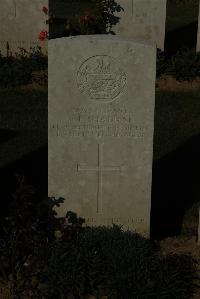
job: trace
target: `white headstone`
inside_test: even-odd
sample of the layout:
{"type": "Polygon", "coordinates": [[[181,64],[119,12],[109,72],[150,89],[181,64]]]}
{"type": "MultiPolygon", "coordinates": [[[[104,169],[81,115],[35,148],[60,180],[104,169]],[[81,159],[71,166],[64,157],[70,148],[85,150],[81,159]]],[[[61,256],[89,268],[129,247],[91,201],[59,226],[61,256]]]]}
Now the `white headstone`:
{"type": "Polygon", "coordinates": [[[43,13],[43,7],[48,5],[48,0],[1,0],[0,5],[0,49],[3,54],[7,53],[6,52],[6,45],[8,41],[10,50],[13,54],[19,51],[19,47],[23,47],[28,50],[29,50],[31,46],[33,47],[38,45],[47,50],[47,41],[39,41],[39,33],[43,30],[48,30],[48,27],[46,23],[47,16],[43,13]]]}
{"type": "Polygon", "coordinates": [[[200,50],[200,2],[199,5],[199,12],[198,23],[198,27],[197,42],[197,52],[199,52],[200,50]]]}
{"type": "Polygon", "coordinates": [[[16,9],[15,0],[2,0],[0,4],[0,18],[4,18],[2,17],[8,18],[12,18],[16,17],[16,9]]]}
{"type": "Polygon", "coordinates": [[[66,199],[58,210],[58,215],[63,217],[68,210],[76,212],[81,216],[85,218],[88,225],[101,225],[122,224],[126,228],[133,229],[148,237],[150,226],[151,184],[153,141],[154,113],[156,65],[156,47],[152,44],[133,41],[111,36],[100,35],[98,36],[87,36],[56,39],[49,42],[49,196],[62,197],[66,199]]]}
{"type": "Polygon", "coordinates": [[[158,48],[164,50],[165,33],[166,11],[166,0],[116,0],[117,4],[121,6],[122,10],[118,13],[115,13],[115,16],[119,18],[119,22],[111,29],[115,32],[115,34],[130,38],[140,38],[149,41],[156,42],[158,48]]]}

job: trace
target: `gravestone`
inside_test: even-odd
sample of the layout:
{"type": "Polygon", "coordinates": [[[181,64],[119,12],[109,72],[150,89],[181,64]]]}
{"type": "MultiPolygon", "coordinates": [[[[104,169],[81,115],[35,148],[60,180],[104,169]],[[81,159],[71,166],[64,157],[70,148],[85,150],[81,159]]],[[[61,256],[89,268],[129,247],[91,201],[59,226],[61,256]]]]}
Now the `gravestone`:
{"type": "Polygon", "coordinates": [[[59,216],[64,216],[68,210],[73,211],[85,218],[88,225],[101,225],[122,224],[125,228],[129,228],[148,236],[150,225],[151,187],[155,91],[156,61],[156,47],[152,44],[123,39],[115,36],[100,35],[98,36],[82,36],[56,39],[49,41],[49,196],[66,198],[64,202],[57,211],[59,216]]]}
{"type": "Polygon", "coordinates": [[[43,30],[48,30],[48,26],[46,25],[46,21],[47,17],[42,10],[43,6],[47,6],[48,2],[47,0],[37,0],[33,1],[21,0],[1,0],[0,7],[0,24],[1,22],[0,31],[0,49],[2,54],[6,54],[6,46],[8,42],[10,51],[14,54],[14,53],[19,51],[19,46],[28,50],[32,47],[41,46],[46,52],[47,48],[47,42],[39,41],[39,33],[43,30]]]}
{"type": "Polygon", "coordinates": [[[156,42],[158,48],[164,51],[165,32],[166,10],[166,0],[116,0],[117,4],[119,4],[121,8],[119,12],[114,14],[119,19],[116,25],[113,26],[112,30],[115,34],[130,38],[138,38],[150,41],[156,42]]]}
{"type": "Polygon", "coordinates": [[[198,23],[198,27],[197,42],[197,52],[200,52],[200,1],[199,3],[199,12],[198,23]]]}
{"type": "Polygon", "coordinates": [[[1,1],[0,8],[0,17],[3,18],[3,17],[8,18],[12,18],[16,17],[16,9],[15,0],[3,0],[5,1],[1,1]]]}

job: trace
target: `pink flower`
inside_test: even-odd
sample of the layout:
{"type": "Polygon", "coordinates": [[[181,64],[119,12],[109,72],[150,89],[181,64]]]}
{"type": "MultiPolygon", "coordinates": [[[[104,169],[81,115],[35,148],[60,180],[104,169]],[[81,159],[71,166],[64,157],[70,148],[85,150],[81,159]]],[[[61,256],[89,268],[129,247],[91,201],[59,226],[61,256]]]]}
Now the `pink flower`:
{"type": "Polygon", "coordinates": [[[43,41],[47,39],[48,37],[48,31],[44,30],[43,30],[39,33],[38,37],[40,41],[43,41]]]}
{"type": "Polygon", "coordinates": [[[93,17],[89,11],[86,11],[84,15],[82,17],[81,15],[79,19],[81,23],[87,23],[91,21],[94,21],[94,15],[93,17]]]}

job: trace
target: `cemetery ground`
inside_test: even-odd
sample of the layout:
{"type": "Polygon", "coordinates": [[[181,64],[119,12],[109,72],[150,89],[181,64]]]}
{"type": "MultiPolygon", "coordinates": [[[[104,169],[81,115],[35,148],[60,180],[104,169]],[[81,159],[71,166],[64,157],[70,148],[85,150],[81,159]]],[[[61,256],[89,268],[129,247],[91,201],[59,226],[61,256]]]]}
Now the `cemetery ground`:
{"type": "MultiPolygon", "coordinates": [[[[90,290],[95,288],[94,292],[82,298],[96,299],[95,292],[103,299],[117,298],[122,299],[139,298],[200,299],[198,289],[193,297],[193,283],[198,284],[191,257],[197,261],[198,276],[200,273],[200,248],[196,242],[198,219],[199,190],[200,146],[200,107],[199,103],[200,89],[198,80],[178,82],[171,78],[163,78],[164,83],[159,80],[156,95],[152,200],[151,231],[152,239],[156,240],[153,245],[139,236],[122,234],[118,228],[86,231],[82,231],[81,220],[72,215],[68,215],[66,223],[58,224],[55,220],[51,210],[52,204],[46,200],[47,188],[47,89],[38,87],[9,88],[0,90],[0,142],[1,216],[9,211],[11,217],[6,219],[6,233],[5,244],[1,243],[1,255],[3,255],[0,266],[0,298],[13,298],[13,294],[21,299],[34,298],[63,298],[63,292],[69,292],[66,299],[75,299],[64,286],[70,285],[74,292],[80,299],[80,287],[84,283],[90,290]],[[137,264],[136,289],[133,283],[132,275],[128,273],[126,260],[129,260],[130,272],[134,273],[137,264]],[[102,263],[102,256],[96,255],[98,246],[102,251],[105,263],[102,263]],[[105,289],[98,289],[98,281],[100,277],[103,282],[105,289]],[[131,297],[129,293],[124,293],[128,284],[135,297],[131,297]],[[32,252],[32,248],[37,249],[34,257],[25,253],[32,252]],[[139,256],[135,261],[132,256],[139,256]],[[164,286],[162,281],[161,277],[164,277],[164,286]],[[124,285],[125,289],[119,288],[124,285]]],[[[173,15],[168,26],[169,30],[183,27],[175,16],[183,15],[183,11],[171,6],[171,11],[173,15]]],[[[195,6],[186,13],[184,23],[188,29],[196,13],[195,6]]],[[[175,38],[170,35],[168,41],[175,38]]]]}
{"type": "MultiPolygon", "coordinates": [[[[198,260],[200,255],[200,250],[196,243],[196,238],[198,221],[197,206],[199,198],[199,190],[198,173],[200,164],[199,157],[199,151],[200,139],[199,135],[200,127],[199,117],[200,113],[199,102],[199,90],[182,92],[161,90],[157,90],[156,99],[154,153],[153,180],[152,215],[152,233],[157,238],[163,239],[157,243],[161,245],[161,251],[164,256],[170,253],[179,255],[188,254],[198,260]]],[[[15,91],[11,90],[0,90],[1,116],[1,175],[1,181],[4,187],[1,191],[3,203],[7,203],[8,197],[8,190],[14,186],[14,176],[10,173],[19,174],[25,174],[31,184],[36,186],[40,193],[45,194],[47,182],[44,183],[46,179],[47,159],[47,126],[46,120],[47,118],[47,91],[41,90],[22,90],[16,89],[15,91]],[[8,182],[6,178],[11,178],[8,182]]],[[[20,298],[32,298],[31,292],[27,295],[20,298]]],[[[199,298],[200,294],[197,292],[195,299],[199,298]]],[[[39,288],[46,288],[40,285],[39,288]]]]}
{"type": "MultiPolygon", "coordinates": [[[[199,196],[198,179],[200,143],[199,139],[200,125],[199,117],[200,113],[199,98],[200,89],[183,91],[162,90],[157,88],[156,96],[155,119],[154,150],[153,182],[152,195],[152,235],[157,241],[157,245],[161,247],[161,251],[164,256],[169,254],[188,255],[198,261],[200,254],[200,249],[197,245],[196,240],[198,220],[197,207],[199,196]]],[[[1,192],[5,209],[8,209],[8,189],[14,191],[16,175],[25,175],[28,181],[38,190],[38,198],[46,194],[47,145],[47,89],[29,88],[4,89],[0,90],[1,116],[1,179],[4,187],[1,192]]],[[[33,290],[27,297],[27,289],[22,298],[31,298],[33,290]]],[[[39,289],[45,287],[40,285],[38,292],[47,292],[39,289]]],[[[8,287],[4,287],[4,292],[8,292],[8,287]]],[[[189,295],[181,298],[193,298],[189,295]]],[[[199,298],[197,293],[195,299],[199,298]]]]}

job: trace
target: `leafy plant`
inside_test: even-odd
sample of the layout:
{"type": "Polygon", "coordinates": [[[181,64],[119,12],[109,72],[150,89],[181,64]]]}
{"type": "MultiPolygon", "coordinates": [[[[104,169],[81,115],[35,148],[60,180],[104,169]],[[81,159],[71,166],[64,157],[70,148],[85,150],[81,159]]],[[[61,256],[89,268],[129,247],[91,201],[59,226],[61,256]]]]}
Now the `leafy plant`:
{"type": "Polygon", "coordinates": [[[82,231],[78,238],[72,242],[68,243],[58,242],[48,251],[49,255],[44,263],[44,267],[45,271],[41,271],[41,279],[44,284],[50,286],[54,286],[48,294],[50,298],[62,298],[62,294],[71,294],[75,298],[84,298],[85,294],[92,294],[99,298],[106,296],[111,299],[133,298],[144,299],[148,298],[152,299],[177,298],[189,299],[194,290],[194,286],[193,279],[196,278],[194,261],[189,256],[181,256],[175,255],[163,257],[153,243],[150,242],[139,235],[129,232],[123,232],[117,225],[109,228],[104,227],[98,228],[88,228],[82,231]]]}
{"type": "Polygon", "coordinates": [[[118,21],[118,18],[114,16],[114,12],[119,11],[122,9],[120,5],[115,2],[115,0],[89,0],[85,3],[80,0],[69,0],[65,3],[67,3],[69,7],[68,15],[64,18],[60,18],[55,15],[54,11],[54,7],[50,2],[50,7],[49,18],[48,22],[50,25],[50,38],[54,38],[58,37],[74,35],[95,34],[100,34],[105,33],[112,32],[112,25],[118,21]],[[56,33],[55,29],[56,25],[63,28],[63,29],[56,33]]]}
{"type": "Polygon", "coordinates": [[[177,79],[175,80],[182,81],[190,81],[198,77],[200,77],[200,52],[198,53],[197,53],[193,50],[186,48],[182,48],[173,56],[169,58],[165,56],[165,54],[159,50],[158,49],[157,56],[157,76],[158,78],[163,75],[168,75],[172,76],[177,79]]]}
{"type": "Polygon", "coordinates": [[[43,54],[40,47],[36,47],[34,48],[30,48],[30,51],[20,48],[18,53],[15,53],[15,57],[8,54],[6,57],[0,55],[0,87],[13,87],[28,84],[32,82],[33,72],[35,71],[39,71],[47,69],[48,63],[47,56],[43,54]]]}
{"type": "Polygon", "coordinates": [[[32,186],[28,185],[24,177],[16,175],[16,188],[15,192],[10,194],[9,207],[8,211],[1,220],[0,241],[0,276],[4,282],[9,283],[11,289],[15,292],[20,290],[21,291],[24,285],[27,270],[31,265],[32,258],[35,248],[42,249],[50,240],[54,239],[54,228],[57,222],[53,208],[55,206],[62,202],[62,199],[57,200],[37,200],[36,193],[32,186]]]}
{"type": "Polygon", "coordinates": [[[162,53],[162,51],[158,49],[157,52],[157,78],[158,78],[162,75],[166,73],[167,63],[166,57],[165,56],[163,51],[162,53]]]}
{"type": "Polygon", "coordinates": [[[63,198],[57,199],[53,198],[45,199],[38,198],[33,188],[28,185],[24,177],[17,176],[17,187],[15,192],[11,194],[9,211],[2,220],[2,224],[0,248],[0,280],[6,287],[14,298],[45,298],[82,299],[91,294],[99,298],[106,296],[110,299],[147,299],[171,299],[175,298],[190,299],[195,289],[194,281],[196,277],[196,266],[194,261],[191,257],[182,255],[174,255],[162,256],[157,245],[138,234],[128,231],[124,232],[121,227],[115,225],[111,227],[96,227],[91,228],[83,226],[84,220],[71,211],[67,212],[65,217],[61,219],[56,218],[55,207],[63,202],[63,198]]]}
{"type": "Polygon", "coordinates": [[[200,76],[200,53],[196,53],[194,50],[186,49],[188,48],[183,48],[178,51],[175,56],[173,56],[170,60],[168,65],[167,66],[166,73],[173,76],[174,77],[178,80],[181,81],[189,81],[195,78],[200,76]]]}

